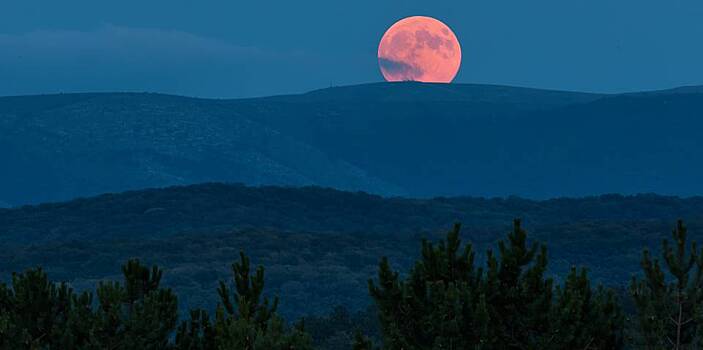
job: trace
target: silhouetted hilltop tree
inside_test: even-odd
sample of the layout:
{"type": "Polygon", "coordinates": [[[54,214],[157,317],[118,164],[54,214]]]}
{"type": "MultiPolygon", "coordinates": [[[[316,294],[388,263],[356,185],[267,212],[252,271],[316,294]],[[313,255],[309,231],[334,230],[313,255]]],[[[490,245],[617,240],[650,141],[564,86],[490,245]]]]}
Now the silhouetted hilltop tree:
{"type": "Polygon", "coordinates": [[[499,256],[488,251],[486,270],[474,266],[474,253],[469,243],[462,248],[459,236],[460,226],[456,225],[438,245],[422,241],[422,256],[406,278],[401,279],[385,258],[380,262],[378,282],[369,281],[370,293],[379,309],[384,349],[562,349],[566,348],[599,349],[616,349],[622,347],[623,319],[613,293],[600,288],[593,292],[585,272],[573,271],[563,288],[554,289],[552,280],[544,276],[547,266],[547,249],[537,244],[527,245],[527,233],[520,227],[520,221],[515,221],[513,230],[508,236],[508,240],[499,242],[499,256]]]}
{"type": "Polygon", "coordinates": [[[662,244],[662,258],[664,262],[664,270],[658,258],[652,258],[648,250],[644,251],[641,265],[644,273],[644,279],[633,277],[630,290],[637,310],[635,343],[641,348],[650,349],[696,349],[703,346],[703,280],[703,252],[697,250],[696,243],[692,242],[687,250],[687,228],[680,220],[672,232],[673,248],[666,239],[662,244]]]}

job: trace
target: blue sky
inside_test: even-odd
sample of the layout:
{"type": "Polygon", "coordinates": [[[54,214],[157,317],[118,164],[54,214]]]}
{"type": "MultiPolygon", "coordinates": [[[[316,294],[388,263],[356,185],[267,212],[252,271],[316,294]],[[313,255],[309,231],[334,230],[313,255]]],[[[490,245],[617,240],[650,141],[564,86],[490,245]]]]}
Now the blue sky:
{"type": "Polygon", "coordinates": [[[585,91],[611,92],[644,90],[703,84],[703,2],[696,0],[517,0],[404,1],[374,0],[341,1],[317,0],[286,1],[150,0],[94,1],[10,0],[0,5],[0,95],[90,91],[149,91],[208,97],[243,97],[302,92],[330,86],[382,81],[376,57],[377,44],[385,29],[398,19],[412,15],[424,15],[438,18],[450,26],[461,40],[464,60],[455,82],[500,84],[585,91]]]}

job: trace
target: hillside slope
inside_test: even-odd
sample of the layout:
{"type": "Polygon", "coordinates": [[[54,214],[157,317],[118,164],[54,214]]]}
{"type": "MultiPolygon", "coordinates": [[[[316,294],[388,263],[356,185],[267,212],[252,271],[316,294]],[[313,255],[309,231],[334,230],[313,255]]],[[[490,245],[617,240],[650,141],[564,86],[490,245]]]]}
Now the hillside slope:
{"type": "Polygon", "coordinates": [[[475,97],[461,100],[446,99],[436,103],[434,94],[427,92],[427,99],[403,99],[392,97],[380,98],[380,93],[370,96],[353,95],[354,89],[325,90],[311,95],[324,95],[327,99],[315,98],[313,102],[267,101],[267,111],[249,112],[255,120],[280,130],[285,130],[299,140],[365,169],[369,175],[391,181],[412,196],[461,195],[500,196],[516,195],[538,198],[616,193],[630,194],[651,192],[680,195],[703,194],[703,184],[695,179],[703,175],[703,149],[698,130],[703,127],[703,94],[692,88],[648,93],[605,96],[548,94],[532,96],[533,91],[497,90],[486,87],[479,90],[467,89],[466,95],[475,97]],[[366,103],[346,104],[329,98],[338,94],[366,103]],[[564,104],[548,103],[552,98],[564,104]]]}
{"type": "Polygon", "coordinates": [[[0,98],[0,156],[3,166],[0,176],[0,202],[15,205],[67,199],[101,193],[215,181],[294,186],[316,185],[388,195],[429,197],[439,195],[522,196],[536,198],[588,195],[613,192],[630,193],[652,192],[680,195],[703,194],[703,183],[696,180],[703,175],[703,150],[698,132],[703,121],[696,117],[703,112],[703,93],[695,87],[639,94],[601,95],[482,85],[399,83],[383,83],[325,89],[299,95],[237,100],[207,100],[155,94],[72,94],[0,98]]]}
{"type": "Polygon", "coordinates": [[[233,110],[222,108],[220,102],[150,94],[99,94],[45,104],[43,98],[54,99],[54,96],[33,98],[39,102],[37,107],[21,105],[28,97],[16,104],[6,99],[0,105],[0,157],[7,166],[0,176],[0,200],[12,203],[20,203],[73,198],[77,196],[158,186],[193,183],[214,180],[243,182],[250,184],[282,184],[301,185],[314,184],[353,189],[362,188],[376,192],[393,191],[393,186],[366,175],[364,171],[341,159],[332,159],[321,151],[287,136],[279,131],[257,123],[233,110]]]}

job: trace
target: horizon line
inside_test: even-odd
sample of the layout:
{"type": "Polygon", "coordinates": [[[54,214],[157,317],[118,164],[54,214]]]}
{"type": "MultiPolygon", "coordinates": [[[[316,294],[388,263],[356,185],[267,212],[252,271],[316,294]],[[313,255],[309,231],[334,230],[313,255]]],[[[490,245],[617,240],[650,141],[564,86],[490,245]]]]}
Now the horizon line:
{"type": "Polygon", "coordinates": [[[554,92],[608,96],[613,96],[654,93],[671,92],[678,90],[694,89],[699,88],[701,92],[689,92],[692,93],[703,93],[703,84],[697,85],[679,85],[667,88],[626,91],[624,92],[599,92],[527,86],[486,83],[440,83],[413,81],[401,81],[397,82],[377,82],[359,83],[343,85],[333,85],[326,87],[292,93],[282,93],[267,95],[244,97],[208,97],[153,91],[128,91],[110,90],[55,92],[24,94],[0,95],[0,99],[11,98],[39,97],[63,95],[108,95],[112,94],[137,95],[146,95],[151,94],[156,95],[177,97],[202,100],[219,100],[223,101],[240,100],[248,100],[283,97],[299,96],[322,91],[347,88],[354,88],[377,85],[420,85],[441,87],[456,86],[468,86],[481,87],[504,88],[554,92]]]}

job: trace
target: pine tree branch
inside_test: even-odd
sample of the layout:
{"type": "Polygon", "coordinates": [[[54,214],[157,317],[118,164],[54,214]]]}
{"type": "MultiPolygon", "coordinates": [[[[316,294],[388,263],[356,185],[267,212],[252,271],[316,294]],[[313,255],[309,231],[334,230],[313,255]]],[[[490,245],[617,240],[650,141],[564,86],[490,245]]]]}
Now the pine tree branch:
{"type": "Polygon", "coordinates": [[[666,340],[673,346],[675,346],[675,344],[668,335],[667,337],[666,335],[666,340]]]}

